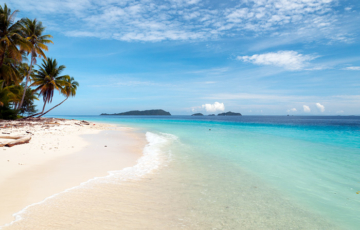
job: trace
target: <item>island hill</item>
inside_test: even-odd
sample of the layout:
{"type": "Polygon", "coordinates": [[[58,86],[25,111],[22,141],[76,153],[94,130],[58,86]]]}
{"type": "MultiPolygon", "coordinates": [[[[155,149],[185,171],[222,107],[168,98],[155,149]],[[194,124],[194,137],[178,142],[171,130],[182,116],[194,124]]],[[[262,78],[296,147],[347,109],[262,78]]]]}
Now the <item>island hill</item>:
{"type": "MultiPolygon", "coordinates": [[[[231,111],[224,113],[217,114],[219,115],[216,116],[242,116],[242,114],[240,113],[229,112],[231,111]]],[[[190,116],[205,116],[201,113],[196,113],[192,115],[190,116]]],[[[207,115],[210,116],[215,116],[215,114],[209,114],[211,115],[207,115]]]]}
{"type": "Polygon", "coordinates": [[[237,113],[229,111],[230,112],[222,113],[218,114],[218,116],[242,116],[242,114],[241,113],[237,113]]]}
{"type": "Polygon", "coordinates": [[[120,113],[111,114],[103,113],[100,115],[119,115],[130,116],[134,115],[151,116],[157,116],[161,115],[166,116],[171,116],[171,114],[170,113],[160,109],[155,109],[157,110],[147,110],[141,111],[137,110],[131,111],[120,113]]]}

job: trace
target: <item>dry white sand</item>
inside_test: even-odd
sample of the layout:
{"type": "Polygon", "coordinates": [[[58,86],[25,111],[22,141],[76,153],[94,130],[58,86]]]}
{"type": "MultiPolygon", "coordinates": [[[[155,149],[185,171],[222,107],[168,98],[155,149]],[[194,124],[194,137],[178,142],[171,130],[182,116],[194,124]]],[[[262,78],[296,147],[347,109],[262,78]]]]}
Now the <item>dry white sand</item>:
{"type": "Polygon", "coordinates": [[[75,120],[57,120],[58,125],[51,121],[44,124],[32,125],[28,121],[26,126],[14,128],[1,128],[1,133],[11,133],[11,135],[31,135],[31,143],[10,147],[0,147],[0,226],[15,220],[12,215],[29,205],[39,202],[54,194],[58,193],[98,176],[106,176],[108,171],[117,170],[135,165],[137,160],[141,155],[146,142],[144,134],[138,133],[133,129],[105,124],[91,123],[87,125],[75,120]]]}

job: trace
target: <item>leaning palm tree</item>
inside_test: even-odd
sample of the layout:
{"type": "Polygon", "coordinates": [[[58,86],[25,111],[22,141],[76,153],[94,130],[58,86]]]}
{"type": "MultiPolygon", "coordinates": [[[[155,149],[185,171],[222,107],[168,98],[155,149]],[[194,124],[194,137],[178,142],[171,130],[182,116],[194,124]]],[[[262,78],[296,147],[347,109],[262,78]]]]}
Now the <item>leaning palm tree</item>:
{"type": "Polygon", "coordinates": [[[42,96],[44,104],[41,112],[28,117],[32,117],[44,113],[45,107],[47,103],[51,102],[54,94],[54,91],[57,90],[61,93],[62,88],[68,84],[66,80],[66,75],[61,75],[62,72],[66,67],[63,65],[58,66],[56,59],[47,58],[46,60],[42,60],[44,61],[35,75],[34,74],[32,86],[36,87],[35,90],[36,92],[39,91],[39,94],[42,96]]]}
{"type": "Polygon", "coordinates": [[[67,100],[70,96],[73,97],[76,95],[77,88],[79,87],[79,83],[78,82],[74,80],[74,78],[69,76],[65,76],[65,80],[67,83],[67,84],[63,86],[61,90],[61,94],[62,94],[66,97],[63,101],[39,116],[37,117],[40,117],[46,114],[55,108],[59,106],[67,100]]]}
{"type": "Polygon", "coordinates": [[[32,74],[32,68],[36,63],[36,59],[38,56],[43,58],[46,59],[46,54],[45,56],[44,51],[48,51],[48,46],[45,44],[54,43],[49,39],[53,37],[50,35],[43,35],[43,33],[45,29],[46,28],[42,26],[42,22],[36,20],[36,19],[32,20],[25,18],[20,21],[22,35],[24,36],[29,43],[31,47],[30,54],[31,52],[31,57],[30,68],[26,77],[26,81],[24,91],[24,95],[23,93],[22,99],[19,105],[19,109],[22,106],[27,88],[29,83],[30,77],[31,72],[32,74]]]}
{"type": "Polygon", "coordinates": [[[9,57],[14,59],[20,62],[22,58],[21,50],[25,50],[29,51],[30,46],[28,41],[22,37],[20,27],[19,21],[15,22],[16,15],[18,11],[17,10],[11,13],[11,8],[10,10],[5,3],[4,7],[0,6],[0,68],[3,64],[5,59],[5,54],[8,53],[9,57]]]}

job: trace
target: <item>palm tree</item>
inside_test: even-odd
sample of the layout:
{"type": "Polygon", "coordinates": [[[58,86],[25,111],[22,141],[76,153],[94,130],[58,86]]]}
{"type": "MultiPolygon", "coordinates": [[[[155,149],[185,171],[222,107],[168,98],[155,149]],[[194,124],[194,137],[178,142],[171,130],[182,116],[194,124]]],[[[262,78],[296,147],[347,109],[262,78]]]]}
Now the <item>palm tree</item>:
{"type": "Polygon", "coordinates": [[[43,62],[36,74],[34,75],[33,80],[34,82],[29,86],[36,86],[35,91],[40,91],[39,93],[43,98],[44,103],[43,107],[42,112],[28,116],[32,117],[43,113],[45,109],[47,103],[52,101],[53,95],[55,90],[61,92],[62,88],[68,84],[66,80],[67,76],[61,76],[62,71],[67,67],[63,65],[58,66],[56,59],[47,58],[46,60],[43,60],[43,62]]]}
{"type": "Polygon", "coordinates": [[[10,98],[12,97],[12,93],[9,88],[10,87],[4,86],[3,81],[4,80],[0,80],[0,107],[2,107],[6,105],[11,101],[10,98]]]}
{"type": "Polygon", "coordinates": [[[15,85],[9,86],[5,86],[4,88],[3,80],[0,80],[0,119],[16,119],[17,117],[17,113],[19,113],[15,110],[11,109],[10,104],[16,101],[16,93],[17,95],[19,89],[18,86],[13,86],[15,85]]]}
{"type": "Polygon", "coordinates": [[[12,85],[13,84],[18,85],[21,81],[21,75],[18,68],[17,64],[18,64],[15,60],[7,57],[7,54],[4,59],[3,65],[0,68],[0,80],[2,80],[2,84],[6,86],[12,85]]]}
{"type": "Polygon", "coordinates": [[[20,102],[20,100],[22,92],[22,86],[18,85],[3,86],[3,80],[0,80],[0,96],[0,106],[8,105],[12,104],[16,104],[20,102]]]}
{"type": "Polygon", "coordinates": [[[36,59],[38,56],[43,58],[46,59],[46,55],[44,54],[43,50],[48,51],[48,46],[45,44],[54,43],[49,39],[53,37],[50,35],[43,35],[43,33],[45,29],[46,28],[42,26],[42,22],[36,20],[36,19],[32,20],[25,18],[20,21],[22,35],[24,36],[29,43],[31,47],[30,54],[31,52],[31,59],[30,68],[26,77],[26,80],[25,87],[21,102],[18,108],[22,106],[27,88],[29,83],[30,77],[31,71],[32,73],[32,68],[36,63],[36,59]]]}
{"type": "Polygon", "coordinates": [[[46,114],[55,108],[59,106],[67,100],[70,96],[73,97],[76,95],[77,88],[79,87],[79,83],[78,82],[74,80],[74,78],[69,76],[65,76],[65,81],[67,82],[66,86],[65,84],[61,90],[61,94],[62,94],[66,97],[63,101],[39,116],[37,117],[40,117],[46,114]]]}
{"type": "MultiPolygon", "coordinates": [[[[33,114],[37,112],[36,105],[34,105],[34,101],[36,100],[40,100],[38,98],[39,94],[34,90],[30,88],[27,88],[24,101],[22,107],[19,107],[19,108],[21,114],[27,113],[28,114],[33,114]]],[[[22,90],[24,90],[24,84],[25,83],[21,84],[22,90]]],[[[21,94],[20,98],[22,96],[22,92],[21,94]]]]}
{"type": "Polygon", "coordinates": [[[11,8],[10,10],[5,3],[4,7],[0,6],[0,68],[3,64],[5,59],[5,54],[8,53],[9,57],[16,60],[20,62],[22,59],[21,50],[29,50],[29,42],[21,36],[20,23],[18,21],[14,23],[15,18],[18,11],[17,10],[11,13],[11,8]]]}

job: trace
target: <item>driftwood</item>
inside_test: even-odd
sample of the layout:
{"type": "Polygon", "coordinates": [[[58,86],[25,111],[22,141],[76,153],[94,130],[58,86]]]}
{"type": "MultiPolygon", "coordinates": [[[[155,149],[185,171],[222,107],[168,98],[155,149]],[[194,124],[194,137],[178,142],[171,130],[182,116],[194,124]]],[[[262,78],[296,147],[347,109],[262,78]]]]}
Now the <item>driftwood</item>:
{"type": "Polygon", "coordinates": [[[61,125],[59,123],[55,122],[46,122],[43,124],[48,124],[57,125],[61,125]]]}
{"type": "Polygon", "coordinates": [[[80,122],[85,125],[90,125],[90,123],[86,121],[85,122],[84,120],[80,122]]]}
{"type": "Polygon", "coordinates": [[[31,137],[29,136],[18,136],[0,135],[0,147],[6,146],[11,147],[15,145],[18,145],[28,143],[31,139],[31,137]]]}

